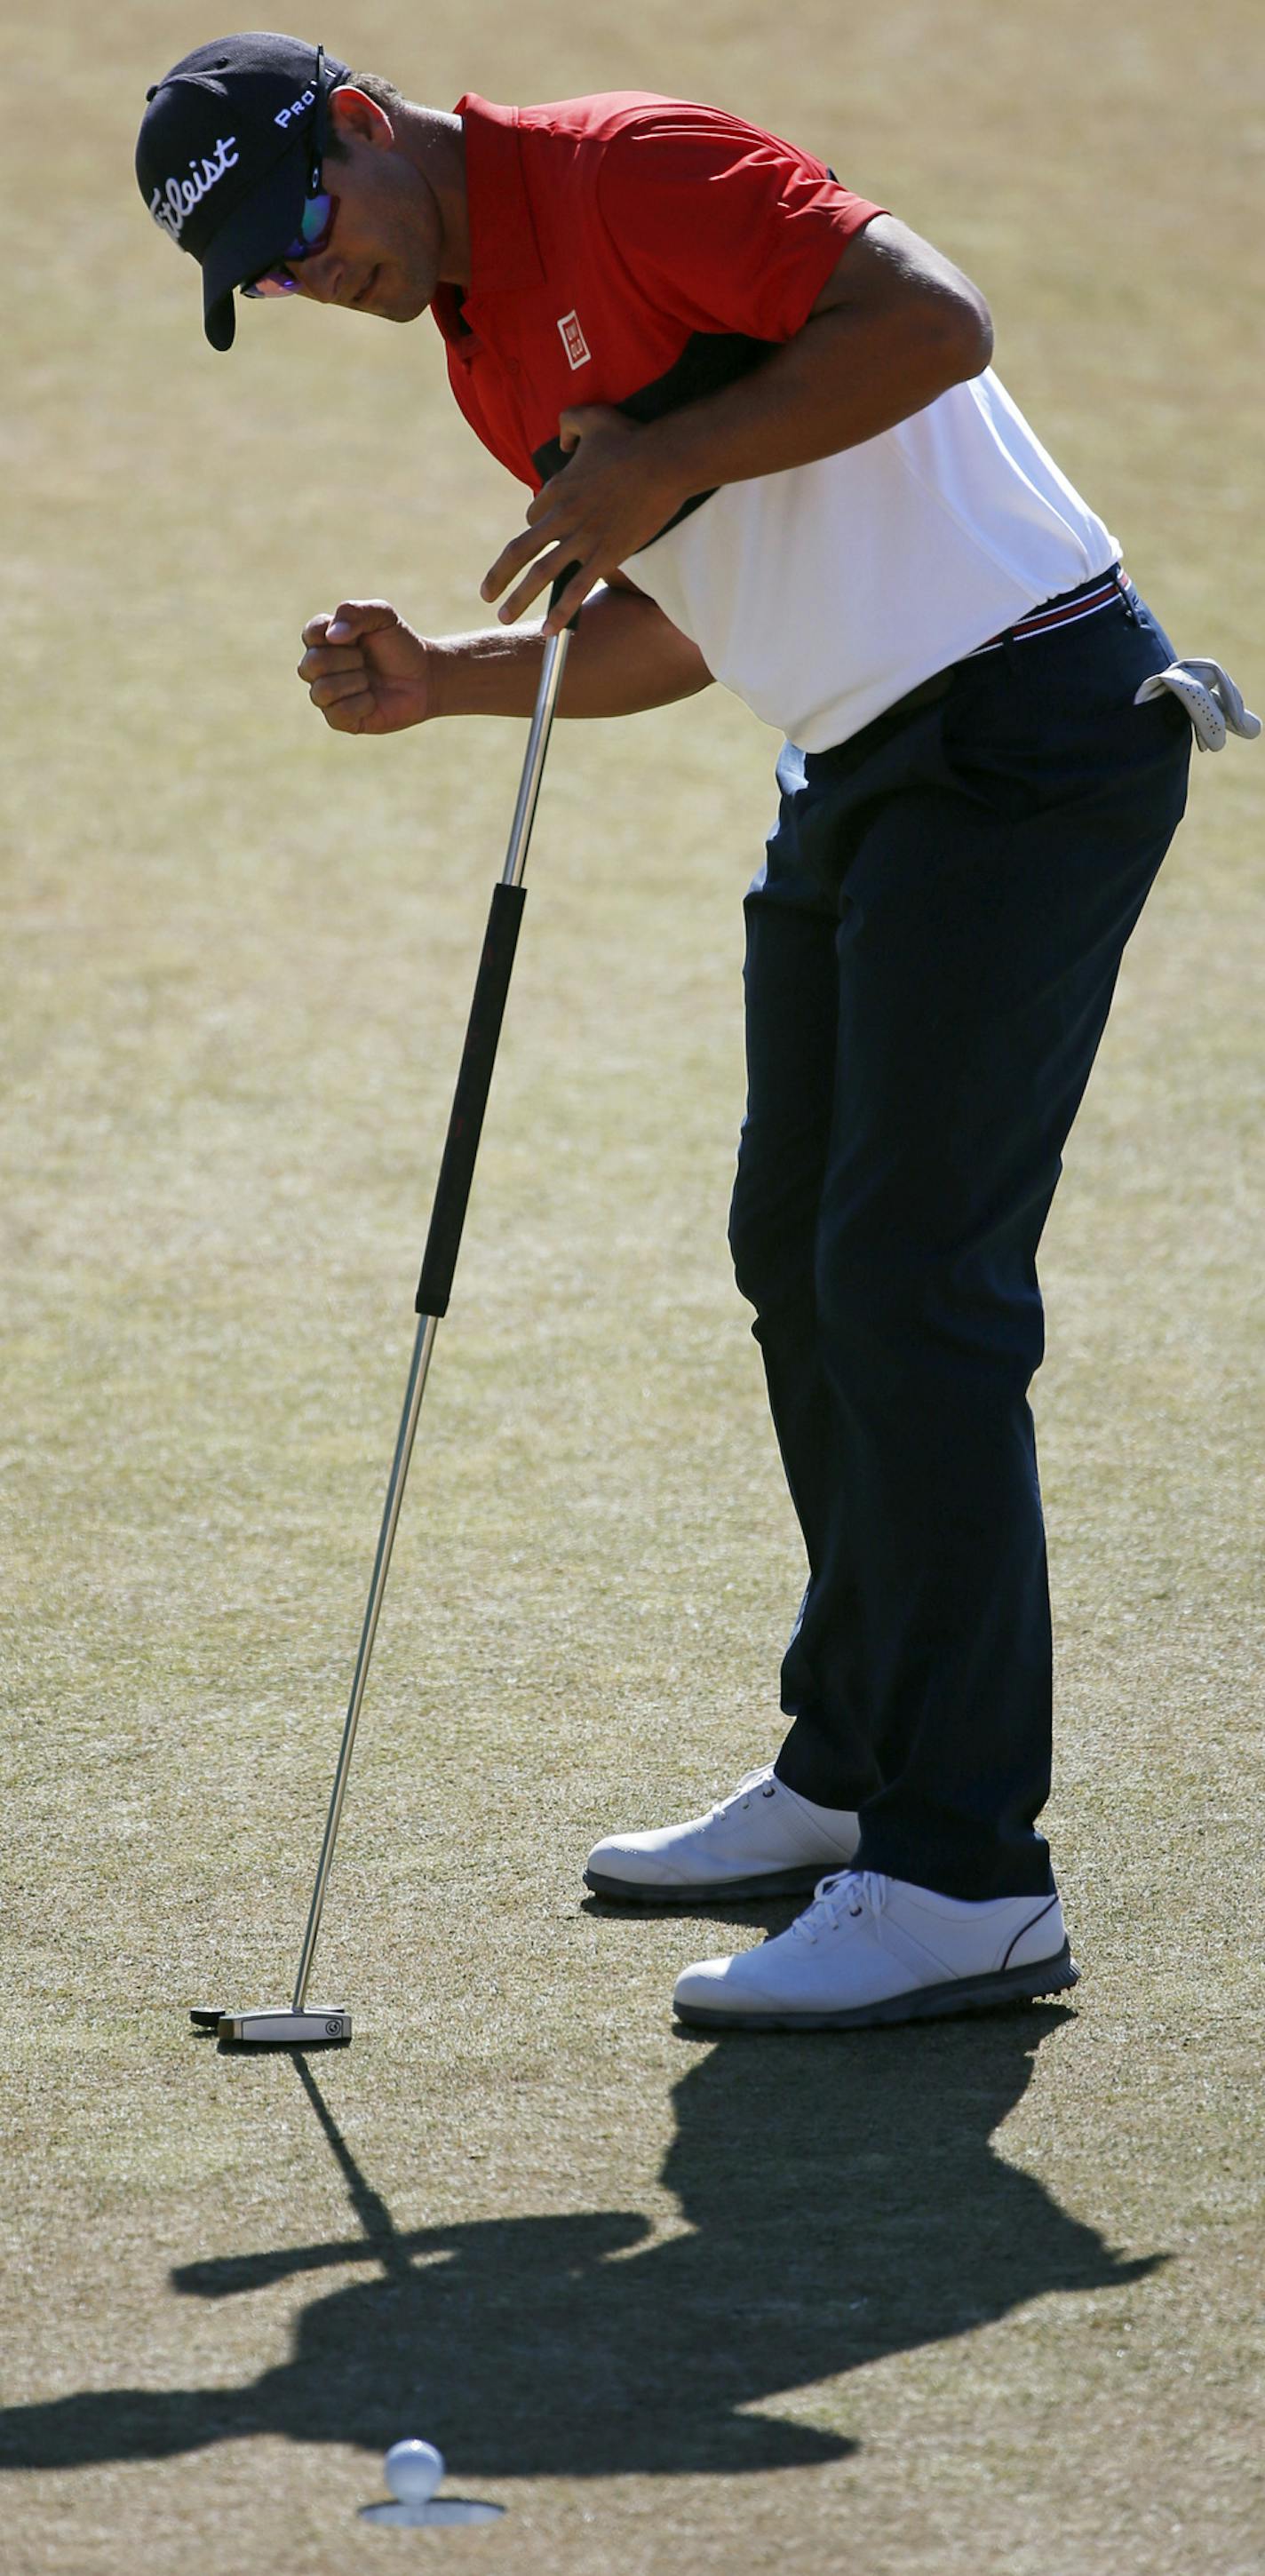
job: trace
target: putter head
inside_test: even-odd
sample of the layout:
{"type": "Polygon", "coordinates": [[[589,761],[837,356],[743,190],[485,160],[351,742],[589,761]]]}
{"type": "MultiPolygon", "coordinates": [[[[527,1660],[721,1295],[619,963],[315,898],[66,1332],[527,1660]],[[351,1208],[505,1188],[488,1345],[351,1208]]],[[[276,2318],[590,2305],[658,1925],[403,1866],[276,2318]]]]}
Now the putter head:
{"type": "Polygon", "coordinates": [[[283,2048],[341,2045],[349,2044],[352,2034],[351,2016],[344,2007],[327,2006],[297,2011],[287,2008],[260,2008],[234,2014],[219,2014],[215,2021],[220,2043],[283,2048]]]}

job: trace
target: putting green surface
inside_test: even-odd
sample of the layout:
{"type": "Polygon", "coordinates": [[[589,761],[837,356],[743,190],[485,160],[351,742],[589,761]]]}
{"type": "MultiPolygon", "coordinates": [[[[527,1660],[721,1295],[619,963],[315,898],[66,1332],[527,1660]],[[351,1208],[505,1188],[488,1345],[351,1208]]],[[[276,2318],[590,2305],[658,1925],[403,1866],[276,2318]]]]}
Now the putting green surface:
{"type": "MultiPolygon", "coordinates": [[[[231,359],[201,342],[196,273],[146,224],[129,165],[145,84],[216,26],[182,0],[105,20],[74,0],[26,30],[10,109],[5,534],[3,1329],[6,2304],[0,2326],[0,2554],[7,2576],[330,2576],[459,2559],[475,2575],[1255,2576],[1265,2556],[1260,2440],[1260,1390],[1261,750],[1196,762],[1190,816],[1137,936],[1046,1240],[1051,1355],[1037,1390],[1061,1651],[1053,1848],[1083,1979],[1067,2008],[836,2040],[687,2040],[669,2022],[675,1970],[792,1910],[660,1922],[586,1907],[579,1870],[598,1832],[695,1811],[776,1745],[776,1669],[802,1569],[723,1229],[741,1095],[740,897],[771,812],[774,739],[718,691],[660,716],[559,730],[549,762],[513,991],[451,1315],[439,1333],[315,1979],[356,2018],[352,2051],[303,2062],[220,2057],[184,2011],[289,1999],[412,1340],[412,1294],[484,916],[511,814],[523,729],[460,723],[373,746],[329,737],[292,675],[303,618],[341,596],[387,595],[434,632],[483,622],[476,588],[521,506],[449,405],[435,336],[308,310],[247,312],[231,359]],[[414,2433],[447,2453],[446,2490],[507,2507],[490,2530],[396,2534],[359,2523],[389,2441],[414,2433]]],[[[1218,655],[1265,704],[1252,558],[1265,504],[1247,251],[1259,225],[1258,8],[1230,0],[1197,30],[1178,9],[1013,11],[896,0],[866,20],[824,6],[508,12],[481,0],[442,27],[388,4],[314,32],[436,104],[636,85],[712,98],[803,139],[975,272],[995,306],[1000,372],[1099,509],[1181,649],[1218,655]]]]}

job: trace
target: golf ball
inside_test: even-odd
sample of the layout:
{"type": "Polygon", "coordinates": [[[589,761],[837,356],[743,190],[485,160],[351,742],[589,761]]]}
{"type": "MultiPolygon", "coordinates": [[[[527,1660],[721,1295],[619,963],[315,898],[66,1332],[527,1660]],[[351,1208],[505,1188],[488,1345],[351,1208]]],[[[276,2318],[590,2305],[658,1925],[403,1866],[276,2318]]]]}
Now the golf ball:
{"type": "Polygon", "coordinates": [[[394,2443],[385,2455],[384,2472],[387,2486],[399,2501],[409,2504],[425,2504],[431,2499],[443,2476],[445,2464],[441,2453],[432,2445],[421,2439],[405,2439],[394,2443]]]}

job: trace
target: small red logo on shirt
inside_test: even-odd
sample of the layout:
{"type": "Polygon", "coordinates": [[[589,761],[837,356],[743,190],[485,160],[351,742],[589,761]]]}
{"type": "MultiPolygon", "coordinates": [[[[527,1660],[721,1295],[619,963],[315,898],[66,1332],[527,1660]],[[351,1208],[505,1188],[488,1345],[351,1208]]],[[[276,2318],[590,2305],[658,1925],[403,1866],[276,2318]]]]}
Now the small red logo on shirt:
{"type": "Polygon", "coordinates": [[[561,335],[570,367],[574,371],[590,362],[591,354],[586,342],[576,311],[572,310],[569,314],[559,319],[557,326],[561,335]]]}

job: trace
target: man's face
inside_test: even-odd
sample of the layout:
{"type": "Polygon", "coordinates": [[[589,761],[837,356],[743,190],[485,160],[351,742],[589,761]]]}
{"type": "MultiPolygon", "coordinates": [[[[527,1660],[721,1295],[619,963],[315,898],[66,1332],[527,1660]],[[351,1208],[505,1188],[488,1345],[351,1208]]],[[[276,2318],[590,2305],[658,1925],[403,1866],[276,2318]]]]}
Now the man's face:
{"type": "Polygon", "coordinates": [[[429,305],[441,275],[442,221],[433,189],[402,149],[389,121],[375,104],[353,89],[335,91],[330,102],[330,123],[343,149],[340,155],[328,154],[323,166],[322,187],[338,201],[327,243],[318,254],[291,264],[298,291],[311,300],[366,312],[398,322],[414,321],[429,305]]]}

